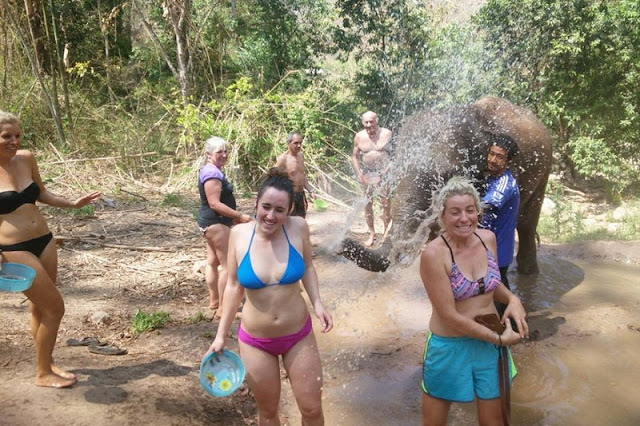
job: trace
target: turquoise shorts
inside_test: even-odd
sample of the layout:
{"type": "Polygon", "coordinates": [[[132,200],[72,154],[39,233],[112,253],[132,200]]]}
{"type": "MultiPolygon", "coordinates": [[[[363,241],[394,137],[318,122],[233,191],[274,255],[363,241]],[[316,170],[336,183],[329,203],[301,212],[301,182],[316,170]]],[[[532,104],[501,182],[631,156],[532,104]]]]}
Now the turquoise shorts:
{"type": "MultiPolygon", "coordinates": [[[[476,397],[480,399],[492,399],[499,398],[500,392],[498,377],[498,364],[499,350],[496,345],[468,337],[444,337],[429,333],[425,344],[423,370],[422,390],[427,394],[433,397],[454,402],[472,402],[476,397]]],[[[509,350],[509,366],[512,381],[517,372],[509,350]]]]}

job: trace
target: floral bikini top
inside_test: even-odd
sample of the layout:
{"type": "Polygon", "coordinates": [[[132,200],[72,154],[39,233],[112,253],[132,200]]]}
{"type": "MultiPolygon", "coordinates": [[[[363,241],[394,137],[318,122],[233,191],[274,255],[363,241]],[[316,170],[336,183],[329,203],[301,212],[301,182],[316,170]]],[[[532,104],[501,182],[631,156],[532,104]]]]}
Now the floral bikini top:
{"type": "Polygon", "coordinates": [[[482,239],[475,233],[474,234],[479,238],[487,253],[488,263],[487,274],[476,281],[472,281],[466,278],[460,271],[456,265],[452,249],[444,237],[445,236],[441,236],[443,240],[449,249],[452,261],[452,269],[449,277],[451,286],[455,301],[463,300],[493,291],[500,285],[501,281],[500,271],[494,256],[487,248],[482,239]]]}

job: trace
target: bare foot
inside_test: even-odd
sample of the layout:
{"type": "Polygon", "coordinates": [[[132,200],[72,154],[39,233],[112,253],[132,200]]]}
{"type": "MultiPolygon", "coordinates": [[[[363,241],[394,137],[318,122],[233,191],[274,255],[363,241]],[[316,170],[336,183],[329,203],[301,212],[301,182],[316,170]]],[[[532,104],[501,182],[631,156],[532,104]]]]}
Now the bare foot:
{"type": "Polygon", "coordinates": [[[36,381],[35,382],[36,386],[58,388],[65,388],[69,387],[73,385],[77,382],[77,379],[72,379],[64,378],[53,373],[49,373],[44,375],[40,377],[36,377],[36,381]]]}
{"type": "Polygon", "coordinates": [[[213,304],[211,304],[209,305],[209,309],[214,310],[218,309],[219,308],[219,304],[217,303],[213,304]]]}
{"type": "Polygon", "coordinates": [[[391,229],[392,222],[391,220],[389,224],[384,231],[382,239],[382,241],[386,241],[386,240],[391,229]]]}
{"type": "Polygon", "coordinates": [[[51,365],[51,369],[54,374],[63,378],[75,380],[77,381],[77,376],[73,373],[66,371],[55,365],[51,365]]]}
{"type": "Polygon", "coordinates": [[[375,234],[371,234],[369,238],[364,244],[365,247],[372,247],[376,240],[376,238],[375,234]]]}

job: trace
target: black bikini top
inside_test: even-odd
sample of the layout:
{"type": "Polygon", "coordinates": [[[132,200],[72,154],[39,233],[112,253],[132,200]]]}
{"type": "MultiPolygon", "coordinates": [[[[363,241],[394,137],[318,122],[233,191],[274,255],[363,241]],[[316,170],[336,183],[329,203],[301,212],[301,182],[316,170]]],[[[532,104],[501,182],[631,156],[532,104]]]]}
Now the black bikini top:
{"type": "Polygon", "coordinates": [[[28,203],[35,204],[40,194],[40,187],[34,182],[33,182],[21,191],[6,191],[0,192],[0,214],[7,214],[12,212],[24,204],[28,203]]]}

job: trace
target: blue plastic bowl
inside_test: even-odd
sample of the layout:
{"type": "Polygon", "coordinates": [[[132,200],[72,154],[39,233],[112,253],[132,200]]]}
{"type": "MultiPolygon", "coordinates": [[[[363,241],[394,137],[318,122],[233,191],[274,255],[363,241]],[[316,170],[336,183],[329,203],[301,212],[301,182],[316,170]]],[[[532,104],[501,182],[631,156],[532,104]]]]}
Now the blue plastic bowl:
{"type": "Polygon", "coordinates": [[[199,381],[202,387],[210,394],[216,397],[224,397],[230,395],[240,387],[245,377],[245,367],[240,357],[233,352],[227,350],[223,350],[222,354],[215,353],[211,353],[204,357],[200,366],[199,381]]]}
{"type": "Polygon", "coordinates": [[[7,262],[1,264],[2,268],[0,271],[0,291],[17,292],[21,292],[30,288],[36,276],[36,271],[29,266],[18,263],[7,262]]]}

